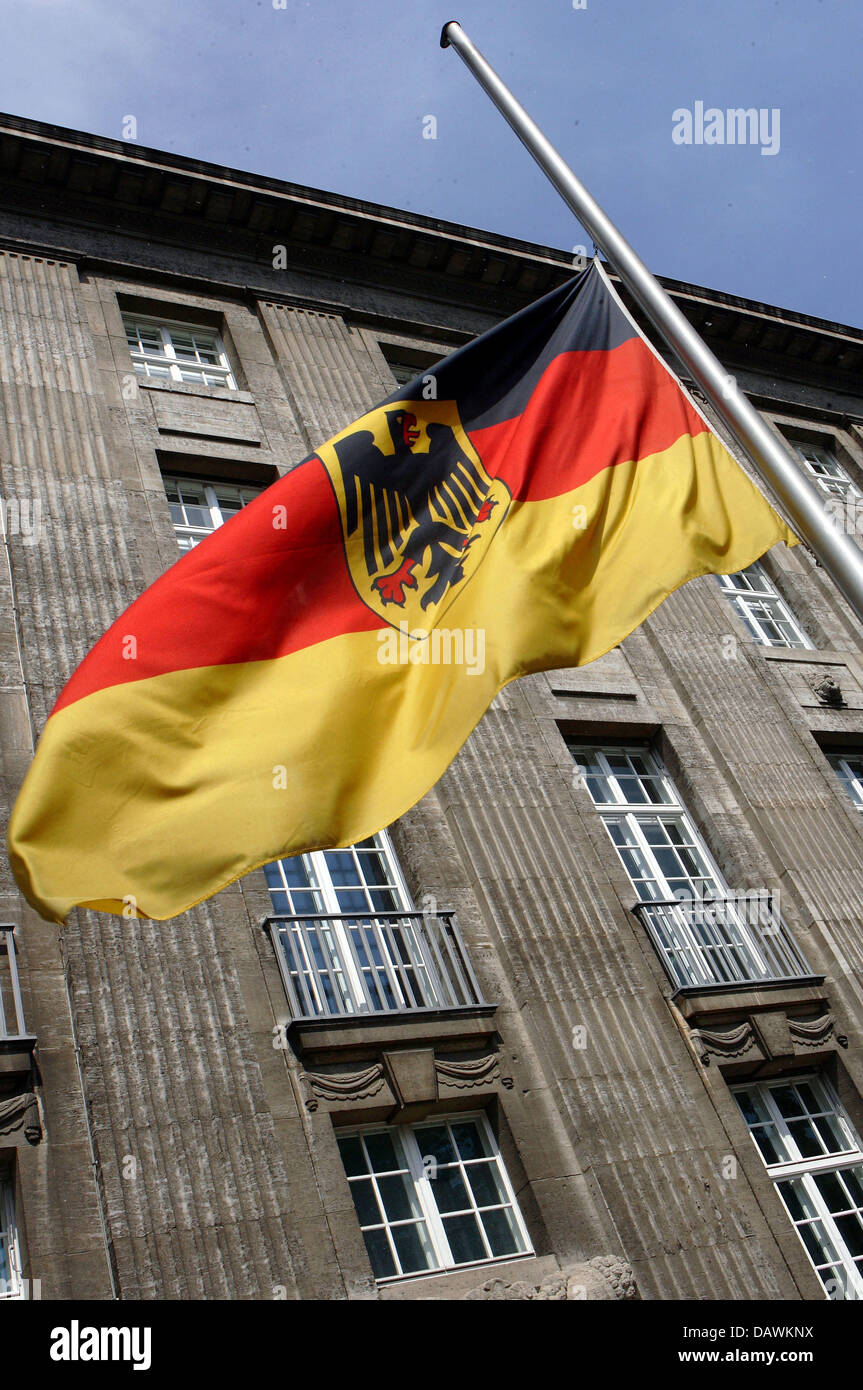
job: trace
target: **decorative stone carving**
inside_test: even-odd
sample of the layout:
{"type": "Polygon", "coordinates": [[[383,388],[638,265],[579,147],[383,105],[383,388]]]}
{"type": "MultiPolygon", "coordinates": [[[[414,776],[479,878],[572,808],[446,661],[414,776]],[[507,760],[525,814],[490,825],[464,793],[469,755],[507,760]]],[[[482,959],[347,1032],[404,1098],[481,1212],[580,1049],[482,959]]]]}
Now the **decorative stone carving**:
{"type": "Polygon", "coordinates": [[[634,1275],[630,1265],[617,1257],[605,1256],[571,1266],[547,1277],[538,1284],[494,1277],[463,1296],[465,1300],[537,1300],[542,1301],[635,1299],[638,1295],[634,1275]]]}
{"type": "Polygon", "coordinates": [[[438,1078],[459,1089],[471,1088],[497,1079],[499,1060],[497,1054],[491,1054],[479,1058],[466,1061],[444,1061],[436,1058],[435,1071],[438,1078]]]}
{"type": "Polygon", "coordinates": [[[806,1046],[816,1046],[824,1042],[829,1037],[833,1030],[835,1022],[834,1016],[828,1012],[813,1020],[801,1020],[789,1018],[788,1022],[789,1032],[796,1043],[806,1046]]]}
{"type": "Polygon", "coordinates": [[[320,1102],[354,1102],[372,1097],[389,1087],[399,1112],[407,1112],[413,1107],[432,1104],[438,1099],[438,1086],[441,1081],[457,1089],[466,1089],[495,1083],[498,1079],[499,1057],[493,1053],[469,1060],[442,1060],[435,1057],[432,1048],[394,1050],[383,1053],[381,1061],[372,1063],[360,1070],[350,1072],[326,1073],[304,1072],[302,1077],[307,1091],[306,1108],[314,1113],[320,1102]]]}
{"type": "Polygon", "coordinates": [[[711,1052],[726,1058],[735,1057],[745,1052],[756,1040],[751,1021],[747,1018],[744,1022],[732,1028],[721,1030],[693,1029],[691,1035],[693,1042],[701,1049],[700,1060],[705,1062],[711,1052]]]}
{"type": "Polygon", "coordinates": [[[793,1057],[798,1048],[813,1048],[825,1045],[833,1033],[835,1025],[834,1015],[826,1011],[817,1018],[799,1019],[789,1015],[783,1010],[769,1010],[754,1013],[738,1024],[717,1029],[693,1028],[691,1034],[703,1065],[708,1065],[711,1055],[716,1056],[721,1063],[743,1055],[751,1048],[757,1048],[765,1061],[793,1057]]]}
{"type": "Polygon", "coordinates": [[[0,1136],[4,1136],[23,1128],[24,1135],[28,1142],[35,1145],[42,1140],[42,1130],[37,1099],[33,1092],[24,1092],[0,1101],[0,1136]]]}
{"type": "Polygon", "coordinates": [[[820,704],[829,708],[845,708],[846,704],[840,684],[829,676],[825,676],[823,679],[813,684],[813,690],[820,704]]]}
{"type": "MultiPolygon", "coordinates": [[[[347,1100],[358,1100],[373,1096],[383,1089],[386,1079],[383,1066],[378,1062],[361,1071],[345,1074],[324,1074],[304,1073],[304,1079],[311,1093],[312,1098],[330,1101],[347,1100]]],[[[306,1102],[309,1109],[317,1108],[314,1099],[306,1102]]]]}
{"type": "Polygon", "coordinates": [[[842,693],[842,686],[830,676],[825,676],[823,681],[819,681],[812,687],[819,705],[825,705],[829,709],[845,709],[845,697],[842,693]]]}

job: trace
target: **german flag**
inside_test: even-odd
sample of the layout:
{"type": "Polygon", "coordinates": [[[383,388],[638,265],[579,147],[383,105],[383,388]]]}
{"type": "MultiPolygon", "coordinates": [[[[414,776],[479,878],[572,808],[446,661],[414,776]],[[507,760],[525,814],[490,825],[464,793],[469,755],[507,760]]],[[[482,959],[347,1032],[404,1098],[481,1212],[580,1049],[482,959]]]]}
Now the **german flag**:
{"type": "Polygon", "coordinates": [[[443,361],[338,434],[175,564],[114,623],[72,676],[55,705],[15,807],[9,833],[10,859],[22,893],[43,916],[60,922],[75,905],[161,919],[180,913],[266,861],[365,839],[404,813],[436,783],[501,687],[525,673],[588,663],[621,642],[676,588],[698,574],[737,572],[778,541],[796,539],[724,447],[626,313],[597,265],[443,361]]]}

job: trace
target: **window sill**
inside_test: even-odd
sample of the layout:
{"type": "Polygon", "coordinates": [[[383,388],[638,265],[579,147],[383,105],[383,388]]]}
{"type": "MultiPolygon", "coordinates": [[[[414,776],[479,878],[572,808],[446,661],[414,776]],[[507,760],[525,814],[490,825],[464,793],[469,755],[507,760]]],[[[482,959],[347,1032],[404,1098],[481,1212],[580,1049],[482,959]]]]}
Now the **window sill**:
{"type": "Polygon", "coordinates": [[[255,398],[251,393],[237,389],[222,388],[154,379],[135,376],[139,388],[225,401],[255,404],[255,398]]]}
{"type": "Polygon", "coordinates": [[[0,1079],[4,1082],[14,1079],[29,1076],[32,1068],[32,1056],[37,1040],[33,1034],[0,1039],[0,1079]]]}
{"type": "Polygon", "coordinates": [[[410,1011],[295,1020],[288,1025],[287,1034],[297,1051],[305,1060],[320,1063],[364,1058],[394,1046],[419,1046],[437,1043],[441,1045],[463,1041],[481,1042],[497,1033],[494,1021],[496,1005],[472,1005],[459,1008],[410,1011]]]}
{"type": "Polygon", "coordinates": [[[380,1298],[389,1300],[424,1299],[458,1300],[487,1281],[495,1279],[508,1283],[521,1282],[539,1285],[543,1280],[560,1272],[559,1263],[553,1255],[539,1257],[530,1251],[521,1255],[440,1270],[377,1281],[380,1298]]]}
{"type": "Polygon", "coordinates": [[[820,649],[813,647],[806,648],[777,646],[773,647],[767,647],[757,643],[752,643],[754,647],[762,653],[766,660],[790,661],[794,662],[826,664],[839,666],[847,664],[849,658],[854,659],[858,653],[820,649]]]}
{"type": "Polygon", "coordinates": [[[823,1002],[826,998],[823,990],[824,976],[814,975],[791,979],[720,985],[714,987],[694,986],[676,990],[671,998],[691,1024],[704,1019],[767,1008],[803,1002],[823,1002]]]}

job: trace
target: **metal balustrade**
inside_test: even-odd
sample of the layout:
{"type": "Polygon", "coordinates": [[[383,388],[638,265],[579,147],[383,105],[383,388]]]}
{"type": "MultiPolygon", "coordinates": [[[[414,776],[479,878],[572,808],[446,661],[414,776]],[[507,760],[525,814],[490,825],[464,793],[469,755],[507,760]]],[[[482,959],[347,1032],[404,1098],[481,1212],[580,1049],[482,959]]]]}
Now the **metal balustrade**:
{"type": "Polygon", "coordinates": [[[265,920],[275,946],[293,1018],[305,1019],[460,1008],[484,1003],[453,913],[384,912],[373,914],[274,915],[265,920]]]}
{"type": "Polygon", "coordinates": [[[751,985],[812,979],[814,973],[780,917],[771,894],[755,893],[701,898],[665,900],[639,903],[634,910],[646,929],[669,978],[678,989],[695,990],[734,985],[751,985]]]}
{"type": "Polygon", "coordinates": [[[0,923],[0,1041],[8,1040],[29,1039],[25,1026],[17,965],[14,931],[14,926],[0,923]]]}

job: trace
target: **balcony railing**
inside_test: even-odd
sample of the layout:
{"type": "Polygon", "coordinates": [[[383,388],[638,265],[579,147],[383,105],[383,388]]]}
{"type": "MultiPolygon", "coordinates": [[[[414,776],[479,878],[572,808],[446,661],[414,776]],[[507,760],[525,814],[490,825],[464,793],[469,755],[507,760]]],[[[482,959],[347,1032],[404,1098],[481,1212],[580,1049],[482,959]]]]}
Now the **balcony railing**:
{"type": "Polygon", "coordinates": [[[0,1042],[8,1040],[27,1040],[30,1036],[26,1031],[19,983],[13,925],[0,924],[0,1042]]]}
{"type": "Polygon", "coordinates": [[[733,985],[793,982],[814,978],[810,966],[781,919],[771,894],[753,893],[684,900],[679,899],[640,903],[633,909],[647,929],[653,945],[672,983],[679,989],[695,991],[733,985]]]}
{"type": "Polygon", "coordinates": [[[304,1019],[448,1009],[483,1004],[481,993],[452,913],[383,912],[371,915],[352,914],[278,915],[265,921],[275,945],[293,1018],[304,1019]]]}

